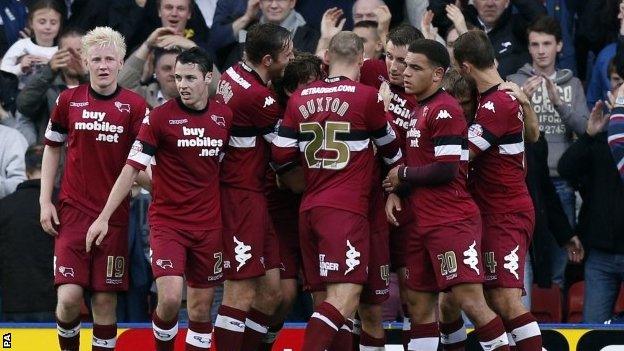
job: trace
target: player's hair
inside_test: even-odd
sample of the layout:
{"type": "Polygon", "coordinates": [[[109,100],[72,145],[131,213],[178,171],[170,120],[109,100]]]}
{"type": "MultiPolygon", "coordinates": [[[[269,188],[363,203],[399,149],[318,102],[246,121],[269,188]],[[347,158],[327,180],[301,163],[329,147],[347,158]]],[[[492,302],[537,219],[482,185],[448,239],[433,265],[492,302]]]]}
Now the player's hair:
{"type": "Polygon", "coordinates": [[[463,62],[467,62],[473,65],[478,69],[484,69],[493,67],[495,64],[495,55],[494,50],[487,35],[482,30],[471,30],[458,37],[454,44],[454,58],[460,66],[463,62]]]}
{"type": "Polygon", "coordinates": [[[213,62],[209,54],[202,49],[198,47],[194,47],[190,49],[185,51],[184,51],[178,55],[176,59],[176,63],[187,64],[196,64],[204,76],[209,72],[212,72],[213,66],[213,62]]]}
{"type": "Polygon", "coordinates": [[[311,76],[317,79],[323,78],[324,74],[321,68],[323,63],[321,59],[314,54],[303,52],[295,52],[295,58],[291,60],[285,68],[283,77],[275,82],[275,89],[282,102],[286,102],[288,99],[286,92],[294,92],[300,84],[307,83],[311,76]]]}
{"type": "Polygon", "coordinates": [[[444,45],[434,40],[424,39],[420,39],[412,43],[411,43],[408,50],[411,53],[424,55],[428,60],[431,65],[435,68],[442,67],[446,71],[450,65],[450,58],[447,50],[444,45]]]}
{"type": "Polygon", "coordinates": [[[361,38],[351,31],[342,31],[334,36],[330,41],[328,50],[328,54],[330,57],[330,62],[333,62],[334,60],[351,63],[355,63],[359,56],[363,55],[363,42],[361,38]]]}
{"type": "Polygon", "coordinates": [[[158,64],[159,60],[164,56],[168,54],[172,54],[177,56],[184,51],[177,47],[173,47],[169,49],[159,48],[155,48],[153,52],[154,56],[154,68],[158,64]]]}
{"type": "Polygon", "coordinates": [[[116,48],[119,58],[124,58],[126,53],[126,45],[124,37],[118,32],[109,27],[96,27],[85,34],[82,39],[83,54],[86,55],[91,47],[97,46],[101,47],[110,46],[116,48]]]}
{"type": "Polygon", "coordinates": [[[60,16],[61,29],[64,19],[64,11],[60,6],[58,1],[52,0],[40,0],[31,4],[28,8],[28,22],[32,24],[33,17],[36,11],[44,9],[50,9],[58,13],[60,16]]]}
{"type": "Polygon", "coordinates": [[[527,29],[527,36],[532,32],[543,33],[551,35],[555,37],[557,43],[562,42],[562,32],[561,27],[558,21],[553,18],[549,16],[542,16],[532,23],[527,29]]]}
{"type": "Polygon", "coordinates": [[[280,52],[286,48],[292,40],[291,33],[286,29],[280,26],[270,23],[254,25],[248,32],[244,46],[244,50],[247,60],[256,64],[260,63],[265,55],[269,55],[274,59],[276,59],[280,52]]]}
{"type": "Polygon", "coordinates": [[[392,41],[394,46],[408,46],[414,42],[419,39],[423,39],[424,37],[421,31],[414,27],[408,24],[402,24],[393,28],[388,34],[386,42],[392,41]]]}
{"type": "MultiPolygon", "coordinates": [[[[462,97],[467,97],[475,109],[478,99],[478,90],[475,81],[469,77],[462,76],[458,70],[452,67],[444,76],[442,82],[442,86],[447,92],[458,100],[462,97]]],[[[464,116],[469,119],[473,116],[464,116]]]]}
{"type": "Polygon", "coordinates": [[[26,169],[27,173],[32,173],[36,171],[40,171],[42,166],[42,162],[44,147],[41,145],[32,145],[26,150],[25,157],[25,161],[26,169]]]}

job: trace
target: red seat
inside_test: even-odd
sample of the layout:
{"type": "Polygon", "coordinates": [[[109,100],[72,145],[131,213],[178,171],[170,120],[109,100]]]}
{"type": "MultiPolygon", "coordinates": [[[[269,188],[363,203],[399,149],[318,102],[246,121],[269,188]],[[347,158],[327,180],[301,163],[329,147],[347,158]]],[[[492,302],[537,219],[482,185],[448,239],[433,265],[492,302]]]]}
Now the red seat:
{"type": "Polygon", "coordinates": [[[541,288],[534,284],[531,291],[531,303],[532,301],[531,312],[539,323],[561,323],[562,319],[562,299],[560,287],[556,284],[552,284],[550,288],[541,288]]]}
{"type": "Polygon", "coordinates": [[[567,317],[566,322],[571,323],[580,323],[582,320],[582,316],[584,293],[584,281],[580,281],[571,285],[571,286],[568,292],[567,307],[567,317]]]}
{"type": "Polygon", "coordinates": [[[620,288],[618,298],[617,297],[616,303],[614,307],[614,314],[618,314],[619,313],[624,312],[624,284],[622,284],[620,288]]]}

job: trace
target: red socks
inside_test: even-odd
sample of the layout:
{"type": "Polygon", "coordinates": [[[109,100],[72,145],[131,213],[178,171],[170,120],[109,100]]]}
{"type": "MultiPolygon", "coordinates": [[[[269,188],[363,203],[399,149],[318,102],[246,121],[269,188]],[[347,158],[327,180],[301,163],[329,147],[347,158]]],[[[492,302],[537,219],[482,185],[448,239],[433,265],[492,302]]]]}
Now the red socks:
{"type": "Polygon", "coordinates": [[[217,351],[237,351],[241,350],[245,328],[245,323],[247,312],[221,304],[214,328],[215,343],[217,351]]]}
{"type": "Polygon", "coordinates": [[[270,322],[270,316],[267,315],[255,309],[251,308],[246,317],[244,334],[242,346],[242,350],[257,350],[262,342],[263,338],[268,331],[268,326],[270,322]]]}
{"type": "Polygon", "coordinates": [[[375,338],[370,335],[362,330],[360,340],[360,344],[362,348],[368,351],[385,351],[385,345],[386,341],[385,337],[379,338],[375,338]]]}
{"type": "Polygon", "coordinates": [[[505,328],[511,337],[512,337],[518,351],[542,351],[542,339],[540,330],[536,321],[530,312],[526,313],[510,321],[505,322],[505,328]]]}
{"type": "Polygon", "coordinates": [[[464,324],[463,320],[461,317],[457,320],[449,323],[439,323],[440,333],[441,338],[440,339],[444,351],[463,351],[465,347],[465,343],[467,338],[467,333],[464,324]]]}
{"type": "Polygon", "coordinates": [[[212,326],[211,322],[199,322],[189,321],[188,330],[186,335],[185,344],[185,351],[204,351],[209,350],[211,346],[212,332],[212,326]]]}
{"type": "Polygon", "coordinates": [[[411,328],[411,336],[410,340],[408,344],[407,350],[428,351],[437,351],[439,343],[439,331],[437,322],[425,324],[414,324],[412,321],[411,328]]]}
{"type": "Polygon", "coordinates": [[[324,351],[329,348],[340,327],[342,327],[345,323],[345,319],[337,309],[327,302],[323,302],[316,310],[311,317],[307,325],[305,335],[302,351],[324,351]]]}
{"type": "Polygon", "coordinates": [[[175,338],[178,332],[178,323],[177,318],[170,321],[165,321],[160,318],[154,310],[153,317],[152,315],[153,321],[152,326],[155,339],[156,351],[174,351],[174,346],[175,338]]]}
{"type": "Polygon", "coordinates": [[[116,342],[117,326],[116,324],[110,325],[100,325],[94,323],[93,326],[92,351],[113,351],[115,347],[116,342]]]}
{"type": "Polygon", "coordinates": [[[509,349],[508,341],[504,326],[502,320],[498,316],[484,326],[476,329],[476,333],[478,337],[480,343],[483,349],[492,351],[496,350],[501,351],[508,351],[509,349]]]}
{"type": "Polygon", "coordinates": [[[80,316],[74,320],[69,322],[62,322],[57,317],[57,330],[60,349],[64,351],[79,351],[80,320],[80,316]]]}

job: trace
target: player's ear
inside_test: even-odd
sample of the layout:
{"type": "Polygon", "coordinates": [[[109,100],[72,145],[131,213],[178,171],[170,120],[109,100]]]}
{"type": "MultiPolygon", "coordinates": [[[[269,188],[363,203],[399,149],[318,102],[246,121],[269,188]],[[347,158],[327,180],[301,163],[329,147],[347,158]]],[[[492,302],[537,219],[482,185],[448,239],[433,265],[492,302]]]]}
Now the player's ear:
{"type": "Polygon", "coordinates": [[[329,65],[330,63],[329,49],[328,51],[327,48],[324,52],[323,57],[323,62],[325,65],[329,65]]]}
{"type": "Polygon", "coordinates": [[[210,71],[206,73],[204,80],[207,85],[211,85],[210,84],[212,80],[212,71],[211,73],[210,71]]]}
{"type": "Polygon", "coordinates": [[[262,60],[262,64],[267,67],[271,66],[272,62],[273,64],[273,59],[271,55],[267,54],[268,55],[263,56],[262,60]]]}

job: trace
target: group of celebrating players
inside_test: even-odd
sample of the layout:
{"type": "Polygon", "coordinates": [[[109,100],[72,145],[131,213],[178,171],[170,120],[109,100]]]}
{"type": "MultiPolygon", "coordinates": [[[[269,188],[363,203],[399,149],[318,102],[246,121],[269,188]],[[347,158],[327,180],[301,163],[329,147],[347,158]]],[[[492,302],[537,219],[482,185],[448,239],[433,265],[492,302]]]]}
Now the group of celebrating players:
{"type": "Polygon", "coordinates": [[[403,342],[406,350],[463,350],[467,338],[461,311],[472,321],[483,350],[541,351],[541,333],[534,318],[521,303],[525,258],[534,223],[533,206],[525,185],[524,138],[535,131],[524,130],[523,93],[516,87],[503,82],[496,70],[494,52],[484,32],[470,31],[456,40],[452,60],[443,44],[424,39],[418,29],[402,24],[387,35],[385,60],[363,60],[363,41],[352,32],[340,32],[332,38],[323,59],[307,54],[294,54],[289,30],[270,24],[260,24],[247,33],[244,61],[223,72],[215,97],[209,97],[213,61],[199,48],[181,52],[175,63],[175,79],[180,96],[150,111],[140,96],[117,85],[117,77],[126,52],[123,36],[106,26],[94,29],[83,38],[83,54],[91,82],[62,92],[49,121],[42,167],[41,222],[45,231],[56,236],[54,271],[58,297],[57,320],[60,349],[73,351],[79,348],[80,308],[85,289],[92,292],[93,351],[114,350],[116,341],[116,292],[128,289],[128,247],[127,232],[130,190],[135,182],[153,192],[149,211],[151,262],[159,298],[152,320],[156,351],[173,350],[184,283],[189,319],[185,350],[270,350],[296,295],[299,272],[314,299],[315,310],[306,328],[303,350],[384,350],[385,340],[380,305],[388,298],[390,270],[397,272],[406,313],[403,342]],[[224,293],[214,328],[209,317],[215,288],[224,283],[224,293]],[[50,200],[64,144],[65,154],[59,203],[50,200]]]}

